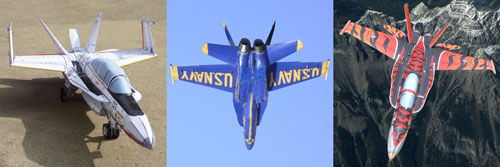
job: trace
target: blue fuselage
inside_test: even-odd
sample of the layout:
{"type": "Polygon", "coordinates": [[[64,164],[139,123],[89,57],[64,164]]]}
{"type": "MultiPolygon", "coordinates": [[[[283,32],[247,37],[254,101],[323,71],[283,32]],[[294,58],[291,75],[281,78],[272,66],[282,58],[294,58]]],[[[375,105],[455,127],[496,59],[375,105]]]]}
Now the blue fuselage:
{"type": "Polygon", "coordinates": [[[256,131],[256,127],[260,122],[267,104],[268,97],[267,80],[267,68],[269,64],[267,54],[265,51],[265,46],[260,46],[261,49],[250,49],[248,44],[247,48],[241,49],[238,53],[239,61],[237,65],[237,75],[233,102],[240,125],[244,128],[244,136],[247,148],[249,150],[254,146],[256,131]]]}

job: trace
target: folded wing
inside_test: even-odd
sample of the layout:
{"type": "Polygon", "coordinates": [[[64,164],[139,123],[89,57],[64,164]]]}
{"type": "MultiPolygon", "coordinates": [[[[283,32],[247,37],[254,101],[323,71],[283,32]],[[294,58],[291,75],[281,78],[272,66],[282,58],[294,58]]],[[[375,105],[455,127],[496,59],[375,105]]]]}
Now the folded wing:
{"type": "Polygon", "coordinates": [[[233,93],[234,91],[236,76],[236,67],[229,65],[211,65],[189,66],[174,66],[170,65],[170,70],[173,84],[175,80],[180,80],[206,86],[233,93]]]}
{"type": "Polygon", "coordinates": [[[330,60],[322,62],[280,62],[270,65],[268,71],[268,87],[269,91],[280,89],[285,87],[321,76],[325,76],[325,81],[328,73],[329,64],[330,60]]]}

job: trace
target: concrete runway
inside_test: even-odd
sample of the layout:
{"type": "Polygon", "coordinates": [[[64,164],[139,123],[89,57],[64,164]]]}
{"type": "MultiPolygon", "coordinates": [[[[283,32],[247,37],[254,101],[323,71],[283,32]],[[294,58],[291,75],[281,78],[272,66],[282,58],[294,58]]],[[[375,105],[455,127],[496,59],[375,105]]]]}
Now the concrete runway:
{"type": "Polygon", "coordinates": [[[166,166],[166,4],[165,0],[76,0],[72,1],[44,0],[29,1],[23,0],[0,0],[0,135],[0,166],[166,166]],[[139,104],[147,115],[156,137],[155,148],[150,150],[139,145],[122,132],[117,140],[105,140],[102,136],[102,124],[108,122],[105,117],[97,116],[87,105],[79,94],[63,104],[59,100],[59,88],[65,84],[62,74],[58,72],[13,67],[9,66],[7,30],[10,21],[13,21],[14,52],[19,55],[26,54],[56,53],[57,49],[36,17],[41,17],[66,49],[71,50],[68,33],[68,28],[78,28],[83,48],[86,43],[99,10],[103,13],[96,50],[116,48],[121,50],[141,48],[140,16],[146,16],[157,23],[151,27],[158,57],[123,67],[133,86],[144,95],[139,104]]]}

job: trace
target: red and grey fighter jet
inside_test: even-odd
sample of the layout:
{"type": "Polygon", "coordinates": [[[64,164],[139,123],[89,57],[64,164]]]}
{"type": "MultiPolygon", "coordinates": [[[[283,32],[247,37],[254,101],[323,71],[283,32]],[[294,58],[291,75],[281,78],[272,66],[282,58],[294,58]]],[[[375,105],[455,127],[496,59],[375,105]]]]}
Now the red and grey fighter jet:
{"type": "Polygon", "coordinates": [[[453,19],[449,22],[433,38],[430,34],[422,35],[416,32],[412,32],[412,27],[409,15],[408,5],[404,4],[408,32],[406,38],[403,32],[389,25],[384,25],[384,27],[391,35],[358,25],[349,21],[341,31],[340,34],[347,33],[369,45],[392,59],[396,61],[394,65],[391,77],[390,100],[391,105],[395,108],[388,138],[388,154],[389,160],[392,160],[400,151],[407,135],[413,116],[422,109],[429,91],[433,83],[435,70],[490,70],[496,74],[493,61],[489,60],[471,57],[448,51],[460,48],[456,45],[444,44],[434,44],[453,19]]]}

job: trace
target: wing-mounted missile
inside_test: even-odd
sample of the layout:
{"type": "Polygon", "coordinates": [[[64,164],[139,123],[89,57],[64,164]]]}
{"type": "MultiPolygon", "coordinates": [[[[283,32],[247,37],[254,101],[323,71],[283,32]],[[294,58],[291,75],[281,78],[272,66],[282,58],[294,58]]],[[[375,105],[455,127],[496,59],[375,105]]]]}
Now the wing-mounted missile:
{"type": "Polygon", "coordinates": [[[461,48],[460,47],[459,45],[448,44],[442,43],[440,43],[435,46],[438,48],[440,48],[446,50],[451,50],[449,51],[453,50],[457,50],[461,48]]]}
{"type": "Polygon", "coordinates": [[[390,33],[394,36],[398,38],[403,39],[405,36],[403,32],[398,29],[395,28],[389,25],[384,25],[383,27],[390,33]]]}

